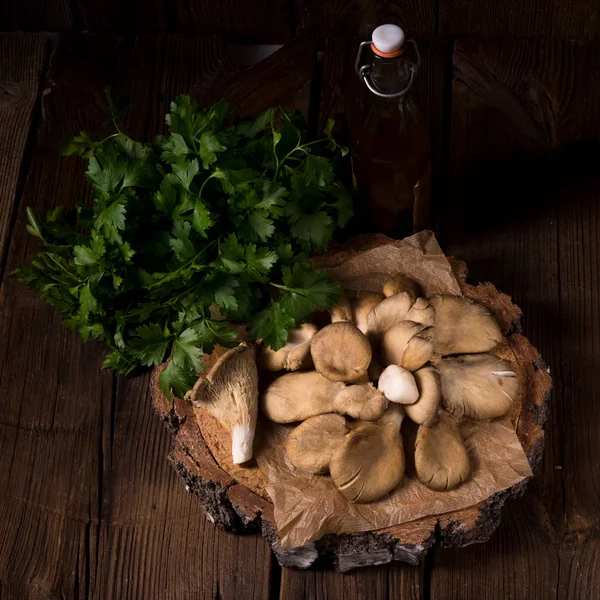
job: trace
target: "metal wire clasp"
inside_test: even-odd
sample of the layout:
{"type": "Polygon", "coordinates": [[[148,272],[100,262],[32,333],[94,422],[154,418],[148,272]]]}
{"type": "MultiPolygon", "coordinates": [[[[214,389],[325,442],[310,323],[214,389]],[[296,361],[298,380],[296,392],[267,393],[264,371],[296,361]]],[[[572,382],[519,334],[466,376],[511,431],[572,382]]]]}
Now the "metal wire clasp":
{"type": "Polygon", "coordinates": [[[421,64],[421,56],[417,45],[415,41],[411,39],[406,42],[413,44],[417,58],[417,63],[411,63],[409,67],[410,69],[410,78],[406,87],[398,92],[392,93],[385,93],[377,87],[370,76],[371,64],[360,66],[362,52],[364,47],[373,43],[370,41],[365,41],[360,44],[355,63],[355,71],[363,80],[365,84],[371,92],[380,97],[387,98],[397,98],[405,95],[411,88],[421,64]]]}

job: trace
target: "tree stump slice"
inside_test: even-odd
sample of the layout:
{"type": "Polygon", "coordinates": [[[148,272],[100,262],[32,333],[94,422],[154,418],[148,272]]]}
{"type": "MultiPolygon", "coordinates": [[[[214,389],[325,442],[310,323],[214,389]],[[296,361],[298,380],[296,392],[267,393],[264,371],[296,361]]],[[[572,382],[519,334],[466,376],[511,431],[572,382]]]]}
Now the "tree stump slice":
{"type": "MultiPolygon", "coordinates": [[[[336,535],[330,533],[314,543],[290,550],[281,548],[274,519],[274,508],[263,486],[260,472],[254,461],[243,469],[222,458],[225,452],[216,452],[222,459],[219,464],[211,451],[230,444],[230,436],[213,417],[179,399],[168,400],[162,392],[158,383],[161,366],[152,373],[152,398],[154,408],[174,438],[169,460],[185,482],[188,491],[197,495],[209,520],[227,531],[239,533],[260,531],[269,542],[281,566],[290,568],[327,567],[334,566],[339,572],[396,561],[417,565],[437,539],[445,547],[459,547],[487,541],[500,523],[502,507],[508,498],[518,497],[524,492],[528,478],[472,507],[370,532],[336,535]]],[[[521,310],[489,282],[475,286],[467,283],[467,268],[465,263],[451,258],[450,263],[464,295],[485,305],[495,316],[507,340],[505,352],[516,361],[522,385],[521,404],[512,415],[516,430],[532,470],[537,467],[543,452],[544,430],[551,384],[549,371],[538,352],[520,332],[521,310]]],[[[390,241],[383,236],[361,236],[342,246],[340,261],[345,261],[353,255],[390,241]]],[[[206,369],[225,350],[217,347],[206,369]]]]}

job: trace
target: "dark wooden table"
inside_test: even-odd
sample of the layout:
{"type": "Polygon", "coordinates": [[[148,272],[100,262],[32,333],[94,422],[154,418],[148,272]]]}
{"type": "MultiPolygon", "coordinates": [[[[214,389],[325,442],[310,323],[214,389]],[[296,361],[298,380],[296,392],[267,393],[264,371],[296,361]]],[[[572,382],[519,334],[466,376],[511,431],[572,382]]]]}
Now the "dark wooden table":
{"type": "Polygon", "coordinates": [[[220,37],[151,36],[132,39],[67,34],[51,39],[37,34],[0,35],[0,419],[0,599],[134,599],[393,598],[599,598],[600,592],[600,289],[598,236],[600,232],[600,52],[596,46],[573,42],[458,40],[455,44],[423,41],[424,69],[418,92],[431,124],[435,191],[434,222],[445,251],[467,261],[473,281],[488,280],[510,295],[524,311],[523,329],[550,365],[554,381],[543,461],[524,497],[505,506],[502,524],[488,544],[460,549],[433,548],[420,567],[397,564],[339,575],[333,572],[299,572],[279,568],[263,538],[224,534],[212,525],[166,461],[170,438],[149,405],[148,376],[128,379],[100,370],[104,352],[98,344],[85,344],[60,326],[56,312],[6,275],[33,252],[34,244],[25,233],[25,208],[32,205],[40,214],[57,205],[87,202],[89,195],[80,160],[58,157],[58,142],[82,130],[97,130],[106,118],[103,90],[106,85],[131,100],[131,110],[123,125],[132,135],[149,138],[161,130],[170,98],[188,92],[205,103],[225,95],[238,112],[250,114],[277,103],[301,108],[315,126],[329,116],[344,115],[351,128],[364,110],[364,95],[352,70],[354,44],[343,40],[329,40],[320,54],[311,42],[292,42],[248,70],[233,64],[220,37]]]}

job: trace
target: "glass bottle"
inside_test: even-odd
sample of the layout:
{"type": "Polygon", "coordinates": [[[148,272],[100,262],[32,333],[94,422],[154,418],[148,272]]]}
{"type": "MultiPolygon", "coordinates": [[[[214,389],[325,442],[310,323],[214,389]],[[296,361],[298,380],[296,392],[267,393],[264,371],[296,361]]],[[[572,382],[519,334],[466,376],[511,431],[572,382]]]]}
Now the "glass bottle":
{"type": "Polygon", "coordinates": [[[426,227],[429,212],[430,182],[430,137],[429,128],[413,97],[415,79],[420,67],[420,56],[416,44],[412,42],[413,48],[405,48],[403,30],[394,25],[383,25],[374,30],[372,42],[362,42],[356,61],[356,71],[372,93],[372,104],[355,140],[353,156],[353,168],[360,200],[363,205],[358,207],[359,216],[370,229],[403,237],[426,227]],[[365,46],[370,46],[372,55],[368,64],[360,66],[361,52],[365,46]]]}

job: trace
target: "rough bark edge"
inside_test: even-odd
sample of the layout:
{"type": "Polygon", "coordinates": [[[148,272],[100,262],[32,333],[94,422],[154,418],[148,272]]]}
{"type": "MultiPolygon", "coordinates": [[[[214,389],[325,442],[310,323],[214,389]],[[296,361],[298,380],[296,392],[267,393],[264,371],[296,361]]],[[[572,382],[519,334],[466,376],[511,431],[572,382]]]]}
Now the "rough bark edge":
{"type": "MultiPolygon", "coordinates": [[[[388,528],[379,532],[337,535],[329,534],[316,542],[290,550],[281,547],[274,522],[272,504],[238,483],[219,467],[207,448],[193,414],[183,402],[177,399],[168,404],[158,385],[159,369],[152,374],[153,400],[154,408],[176,440],[169,459],[186,483],[186,489],[199,497],[208,519],[225,530],[238,533],[260,531],[269,542],[281,566],[291,568],[325,568],[332,565],[342,573],[359,567],[385,564],[394,560],[417,565],[438,538],[442,546],[456,548],[487,541],[500,524],[502,508],[507,499],[518,497],[524,493],[528,478],[508,489],[495,494],[475,507],[436,517],[427,517],[414,523],[388,528]],[[200,449],[201,463],[194,459],[186,449],[186,442],[193,443],[197,454],[200,449]],[[411,537],[410,526],[423,531],[429,522],[429,535],[411,537]]],[[[536,469],[543,452],[543,426],[546,420],[551,383],[547,368],[532,345],[516,333],[521,331],[520,322],[521,312],[507,295],[500,293],[490,282],[474,286],[466,283],[467,269],[464,262],[449,260],[465,295],[486,305],[495,314],[508,338],[520,338],[532,355],[538,357],[531,364],[535,372],[536,383],[543,393],[521,409],[521,430],[530,425],[538,430],[532,444],[523,443],[532,470],[536,469]]]]}

